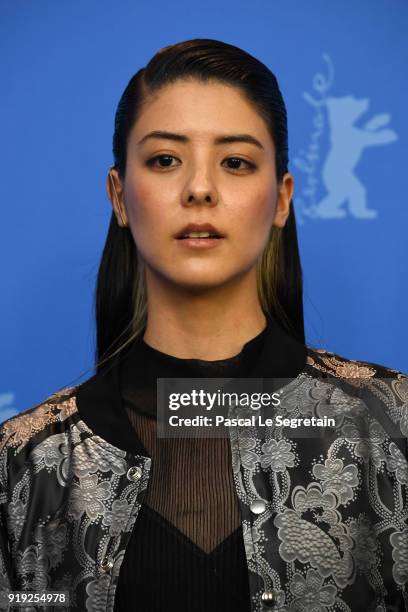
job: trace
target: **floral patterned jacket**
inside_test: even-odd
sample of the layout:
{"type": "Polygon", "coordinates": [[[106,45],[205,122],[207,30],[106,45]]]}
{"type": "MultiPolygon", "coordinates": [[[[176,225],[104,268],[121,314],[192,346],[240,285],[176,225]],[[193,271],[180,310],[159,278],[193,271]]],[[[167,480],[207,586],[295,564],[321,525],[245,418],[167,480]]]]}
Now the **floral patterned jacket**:
{"type": "MultiPolygon", "coordinates": [[[[334,353],[307,347],[307,364],[303,371],[280,389],[281,405],[276,409],[281,416],[296,419],[313,417],[334,419],[334,425],[314,428],[274,426],[229,428],[236,491],[240,505],[250,587],[252,612],[272,609],[276,611],[373,611],[408,610],[408,463],[407,459],[408,409],[408,376],[376,364],[346,359],[334,353]]],[[[1,590],[43,592],[65,590],[70,592],[69,607],[54,605],[53,610],[112,612],[120,568],[149,480],[151,459],[139,453],[122,414],[107,426],[105,406],[114,401],[112,371],[107,371],[102,385],[92,387],[95,376],[79,386],[62,389],[37,406],[6,421],[0,428],[0,496],[1,590]],[[78,400],[82,391],[92,392],[101,408],[92,422],[78,400]],[[120,448],[111,442],[120,427],[123,442],[120,448]]],[[[23,610],[46,609],[33,605],[23,610]]]]}

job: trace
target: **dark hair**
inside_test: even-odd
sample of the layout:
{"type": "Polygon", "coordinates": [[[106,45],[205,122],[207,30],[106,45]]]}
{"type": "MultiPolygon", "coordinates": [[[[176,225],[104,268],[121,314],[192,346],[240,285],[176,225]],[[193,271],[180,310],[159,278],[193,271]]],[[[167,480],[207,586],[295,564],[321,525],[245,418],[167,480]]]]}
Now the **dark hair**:
{"type": "MultiPolygon", "coordinates": [[[[160,49],[144,68],[139,70],[130,80],[120,100],[116,111],[113,144],[114,165],[123,180],[125,174],[128,136],[150,94],[167,85],[181,79],[193,78],[202,82],[217,81],[239,88],[265,121],[275,146],[277,181],[281,181],[288,167],[288,139],[286,110],[276,77],[263,63],[238,47],[213,39],[192,39],[160,49]]],[[[102,358],[109,359],[141,332],[146,321],[146,297],[144,293],[142,266],[136,246],[129,228],[119,227],[112,212],[107,238],[98,272],[95,301],[97,345],[96,357],[97,369],[102,358]]],[[[295,217],[291,201],[289,217],[283,229],[272,226],[269,242],[259,262],[258,289],[263,310],[273,316],[290,334],[301,342],[305,342],[302,289],[302,273],[299,255],[295,217]]]]}

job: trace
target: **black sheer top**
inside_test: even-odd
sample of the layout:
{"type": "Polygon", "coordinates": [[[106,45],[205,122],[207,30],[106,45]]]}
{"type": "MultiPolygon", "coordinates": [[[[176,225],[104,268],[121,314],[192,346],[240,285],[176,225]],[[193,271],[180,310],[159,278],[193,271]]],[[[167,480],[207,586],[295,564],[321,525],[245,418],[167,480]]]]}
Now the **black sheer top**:
{"type": "Polygon", "coordinates": [[[234,486],[229,438],[158,438],[156,414],[156,378],[186,378],[246,378],[263,376],[293,378],[304,368],[306,361],[306,348],[294,340],[269,317],[265,329],[245,344],[239,354],[226,360],[208,361],[196,359],[180,359],[156,350],[139,337],[121,358],[118,379],[122,404],[145,455],[152,458],[151,474],[144,501],[132,533],[121,568],[115,602],[115,612],[136,610],[146,612],[170,611],[187,612],[250,612],[248,576],[239,505],[234,486]]]}

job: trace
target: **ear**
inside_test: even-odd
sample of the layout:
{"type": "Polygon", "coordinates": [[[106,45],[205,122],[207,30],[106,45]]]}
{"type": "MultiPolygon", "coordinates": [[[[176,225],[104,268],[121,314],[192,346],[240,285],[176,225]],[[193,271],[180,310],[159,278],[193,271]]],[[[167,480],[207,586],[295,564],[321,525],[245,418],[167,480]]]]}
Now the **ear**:
{"type": "Polygon", "coordinates": [[[123,187],[116,168],[112,167],[109,171],[107,178],[107,194],[113,208],[119,226],[124,227],[128,226],[128,220],[123,199],[123,187]]]}
{"type": "Polygon", "coordinates": [[[293,176],[289,173],[286,173],[283,177],[281,182],[278,186],[278,197],[274,220],[272,225],[283,228],[289,215],[290,209],[290,204],[293,196],[294,184],[293,176]]]}

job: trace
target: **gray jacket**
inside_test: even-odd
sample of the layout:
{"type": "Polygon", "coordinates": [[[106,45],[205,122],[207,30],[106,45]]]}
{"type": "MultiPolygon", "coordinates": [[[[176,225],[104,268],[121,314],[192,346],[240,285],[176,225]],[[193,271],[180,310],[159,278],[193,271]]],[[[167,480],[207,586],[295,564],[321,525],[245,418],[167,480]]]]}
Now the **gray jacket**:
{"type": "MultiPolygon", "coordinates": [[[[281,403],[274,414],[293,419],[334,418],[334,425],[321,427],[246,426],[229,428],[236,491],[240,504],[253,612],[265,610],[325,612],[408,610],[408,451],[408,376],[380,365],[347,359],[328,351],[307,347],[307,364],[303,371],[280,389],[281,403]]],[[[123,414],[107,426],[106,413],[115,401],[112,369],[96,376],[77,386],[60,390],[39,405],[7,420],[0,428],[0,529],[1,558],[0,591],[69,592],[69,607],[60,604],[46,609],[103,612],[113,612],[119,572],[149,479],[151,459],[131,450],[132,431],[123,431],[123,414]],[[77,400],[84,385],[100,408],[92,422],[77,400]],[[112,443],[121,426],[122,447],[112,443]]],[[[34,603],[19,610],[44,609],[34,603]]]]}

